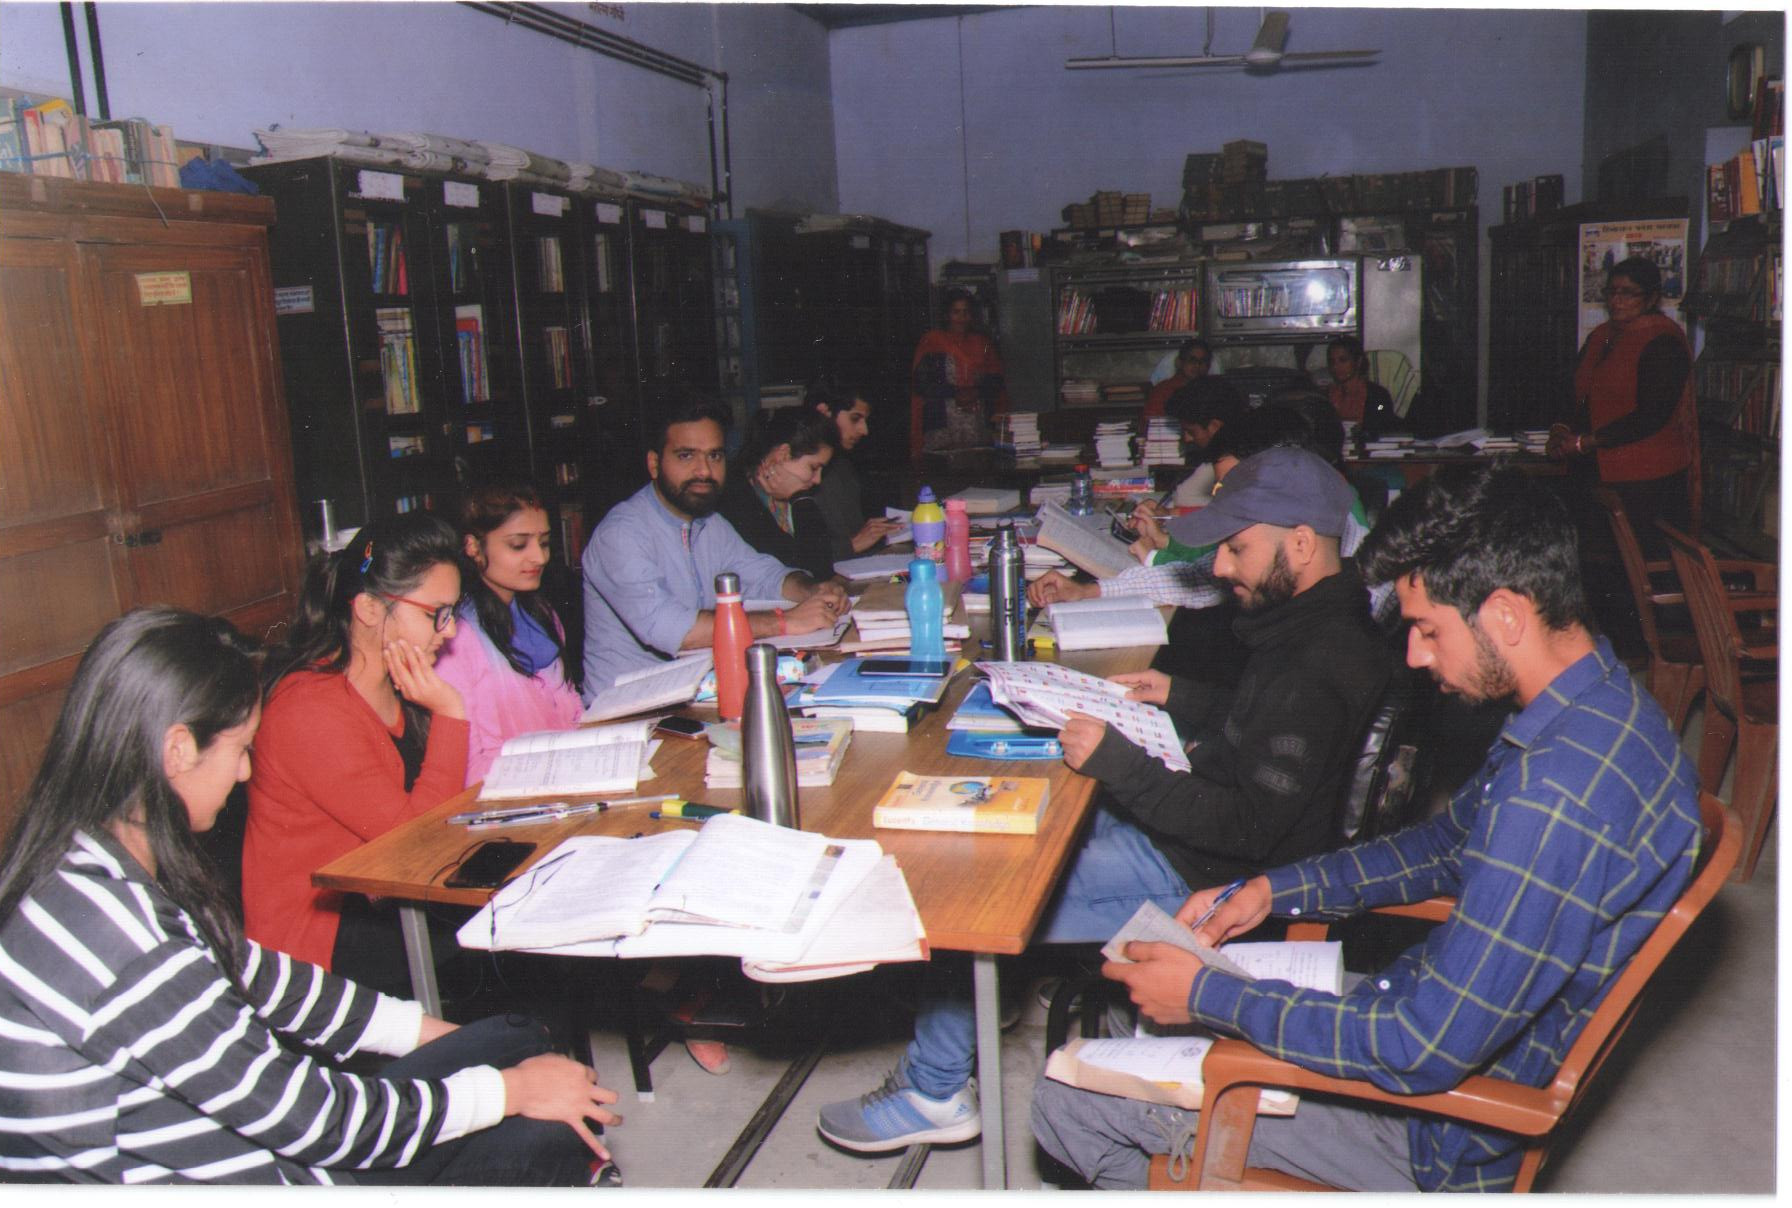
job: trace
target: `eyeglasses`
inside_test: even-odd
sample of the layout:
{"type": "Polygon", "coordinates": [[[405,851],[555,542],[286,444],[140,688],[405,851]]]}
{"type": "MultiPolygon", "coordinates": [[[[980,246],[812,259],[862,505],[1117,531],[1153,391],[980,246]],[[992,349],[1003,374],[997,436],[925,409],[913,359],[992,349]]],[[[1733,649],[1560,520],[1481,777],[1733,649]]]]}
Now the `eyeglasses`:
{"type": "Polygon", "coordinates": [[[1645,290],[1632,286],[1630,287],[1608,287],[1604,289],[1603,293],[1606,298],[1626,297],[1631,298],[1640,298],[1646,296],[1645,290]]]}
{"type": "Polygon", "coordinates": [[[454,619],[456,609],[454,604],[436,606],[402,596],[380,593],[382,597],[395,603],[407,603],[422,610],[431,615],[433,627],[436,632],[445,632],[454,619]]]}

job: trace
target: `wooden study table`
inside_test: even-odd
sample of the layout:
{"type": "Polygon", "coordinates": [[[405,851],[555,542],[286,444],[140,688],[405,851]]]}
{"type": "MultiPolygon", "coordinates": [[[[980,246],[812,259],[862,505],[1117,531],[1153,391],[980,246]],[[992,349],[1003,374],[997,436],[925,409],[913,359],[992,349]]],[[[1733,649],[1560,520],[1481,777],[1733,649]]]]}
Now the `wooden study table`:
{"type": "MultiPolygon", "coordinates": [[[[974,761],[945,755],[946,723],[975,676],[965,670],[950,685],[941,706],[927,714],[907,735],[855,732],[834,786],[799,790],[802,829],[839,838],[873,838],[898,859],[933,948],[971,952],[983,1127],[982,1161],[984,1187],[1004,1187],[1006,1174],[996,957],[1024,951],[1082,833],[1095,784],[1058,761],[1014,762],[974,761]],[[872,807],[899,771],[935,774],[1048,776],[1051,798],[1036,836],[981,835],[873,829],[872,807]]],[[[651,807],[628,807],[541,824],[475,832],[444,822],[449,815],[472,808],[471,789],[314,872],[318,887],[399,900],[414,994],[432,1015],[441,1012],[427,925],[420,902],[440,902],[479,906],[491,891],[446,889],[441,883],[472,844],[495,836],[531,841],[539,845],[524,870],[571,835],[648,833],[689,824],[649,819],[651,807]]],[[[707,742],[667,739],[654,759],[655,776],[638,787],[638,794],[677,793],[690,799],[731,807],[741,805],[741,791],[703,788],[707,742]]],[[[1063,664],[1102,676],[1147,668],[1153,648],[1066,654],[1063,664]]]]}

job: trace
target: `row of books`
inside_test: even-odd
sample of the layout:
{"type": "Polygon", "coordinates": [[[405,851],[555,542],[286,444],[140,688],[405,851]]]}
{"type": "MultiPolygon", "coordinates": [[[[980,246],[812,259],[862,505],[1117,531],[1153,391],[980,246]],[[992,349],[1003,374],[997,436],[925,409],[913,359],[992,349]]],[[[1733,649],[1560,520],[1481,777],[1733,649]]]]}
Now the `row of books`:
{"type": "Polygon", "coordinates": [[[1199,328],[1199,305],[1198,290],[1192,286],[1186,289],[1157,291],[1153,296],[1147,329],[1154,332],[1193,332],[1199,328]]]}
{"type": "Polygon", "coordinates": [[[463,236],[464,225],[460,223],[449,223],[445,229],[447,260],[451,292],[458,294],[466,292],[476,283],[476,261],[463,236]]]}
{"type": "Polygon", "coordinates": [[[455,307],[457,351],[461,374],[463,403],[470,405],[487,401],[490,396],[490,389],[482,306],[478,304],[468,304],[455,307]]]}
{"type": "Polygon", "coordinates": [[[1710,222],[1723,222],[1765,212],[1777,212],[1783,209],[1782,185],[1784,168],[1783,134],[1754,140],[1749,147],[1724,162],[1707,166],[1707,217],[1710,222]]]}
{"type": "Polygon", "coordinates": [[[1703,360],[1695,368],[1696,390],[1705,404],[1704,413],[1742,432],[1771,440],[1779,436],[1781,385],[1781,366],[1776,362],[1758,362],[1703,360]]]}
{"type": "Polygon", "coordinates": [[[179,158],[172,128],[137,118],[93,122],[59,98],[39,102],[25,96],[0,99],[0,170],[30,174],[100,182],[142,184],[163,187],[179,187],[179,158]]]}
{"type": "Polygon", "coordinates": [[[995,447],[1011,450],[1017,459],[1037,458],[1043,447],[1036,412],[1009,412],[996,417],[995,447]]]}
{"type": "Polygon", "coordinates": [[[556,236],[541,236],[537,238],[539,271],[538,286],[543,293],[563,293],[565,286],[560,237],[556,236]]]}
{"type": "Polygon", "coordinates": [[[1061,335],[1091,334],[1096,331],[1096,313],[1093,298],[1077,290],[1065,290],[1060,299],[1057,322],[1057,332],[1061,335]]]}
{"type": "Polygon", "coordinates": [[[376,293],[400,296],[408,295],[408,261],[402,225],[394,223],[369,222],[366,229],[372,290],[376,293]]]}
{"type": "Polygon", "coordinates": [[[567,329],[562,326],[549,326],[542,331],[548,363],[551,387],[555,389],[567,389],[572,387],[573,381],[570,342],[567,329]]]}
{"type": "Polygon", "coordinates": [[[386,413],[396,415],[417,413],[420,409],[419,383],[414,325],[411,311],[405,307],[376,308],[375,315],[380,347],[380,359],[384,389],[384,404],[386,413]]]}

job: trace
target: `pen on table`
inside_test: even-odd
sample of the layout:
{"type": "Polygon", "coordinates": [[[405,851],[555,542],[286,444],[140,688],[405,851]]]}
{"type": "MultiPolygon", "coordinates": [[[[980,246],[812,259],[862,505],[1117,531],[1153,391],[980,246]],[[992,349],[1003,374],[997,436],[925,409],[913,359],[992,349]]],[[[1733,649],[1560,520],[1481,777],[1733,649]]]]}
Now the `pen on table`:
{"type": "Polygon", "coordinates": [[[586,803],[576,807],[563,802],[536,803],[519,806],[471,811],[449,816],[445,821],[452,824],[487,824],[519,817],[534,817],[556,811],[587,812],[602,812],[612,808],[636,805],[655,804],[679,799],[676,794],[660,794],[586,803]]]}
{"type": "Polygon", "coordinates": [[[1209,907],[1190,927],[1191,932],[1197,930],[1208,922],[1222,905],[1244,887],[1246,880],[1240,879],[1225,886],[1220,892],[1209,907]]]}
{"type": "Polygon", "coordinates": [[[607,807],[606,803],[593,802],[576,805],[562,804],[553,807],[524,812],[512,812],[501,816],[475,819],[467,823],[468,830],[475,831],[517,825],[522,825],[552,821],[601,811],[607,807]]]}

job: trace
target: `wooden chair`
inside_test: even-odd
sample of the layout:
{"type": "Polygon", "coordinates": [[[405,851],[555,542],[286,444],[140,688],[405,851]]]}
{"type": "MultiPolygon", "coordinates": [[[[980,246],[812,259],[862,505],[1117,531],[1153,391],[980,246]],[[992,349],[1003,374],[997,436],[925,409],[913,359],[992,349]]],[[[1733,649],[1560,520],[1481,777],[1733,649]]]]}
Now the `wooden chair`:
{"type": "Polygon", "coordinates": [[[1737,615],[1764,612],[1769,623],[1777,611],[1777,568],[1770,563],[1719,562],[1706,547],[1666,523],[1657,524],[1669,541],[1670,553],[1691,610],[1705,668],[1707,705],[1698,764],[1701,789],[1716,793],[1732,753],[1736,760],[1730,800],[1746,829],[1737,880],[1751,878],[1777,804],[1777,629],[1770,628],[1743,629],[1737,615]],[[1755,591],[1728,592],[1720,575],[1744,569],[1754,574],[1755,591]]]}
{"type": "Polygon", "coordinates": [[[1669,560],[1646,561],[1618,494],[1601,486],[1594,493],[1607,516],[1635,602],[1641,631],[1649,657],[1646,685],[1662,707],[1676,736],[1683,728],[1693,702],[1706,685],[1696,634],[1682,630],[1663,630],[1658,610],[1671,606],[1684,606],[1685,596],[1677,590],[1664,590],[1654,582],[1654,576],[1672,576],[1673,568],[1669,560]]]}
{"type": "MultiPolygon", "coordinates": [[[[1165,1155],[1153,1157],[1148,1184],[1153,1190],[1335,1190],[1278,1172],[1245,1167],[1261,1088],[1278,1087],[1386,1104],[1403,1111],[1435,1114],[1524,1137],[1526,1147],[1514,1190],[1530,1191],[1563,1119],[1573,1110],[1636,1013],[1648,981],[1722,885],[1736,864],[1741,838],[1735,815],[1712,794],[1702,793],[1699,802],[1705,834],[1693,880],[1621,972],[1571,1048],[1551,1084],[1538,1088],[1473,1074],[1448,1093],[1397,1095],[1361,1081],[1330,1078],[1270,1057],[1241,1039],[1217,1041],[1203,1065],[1204,1102],[1186,1178],[1171,1180],[1165,1155]]],[[[1437,901],[1399,910],[1445,917],[1449,909],[1437,901]]]]}

